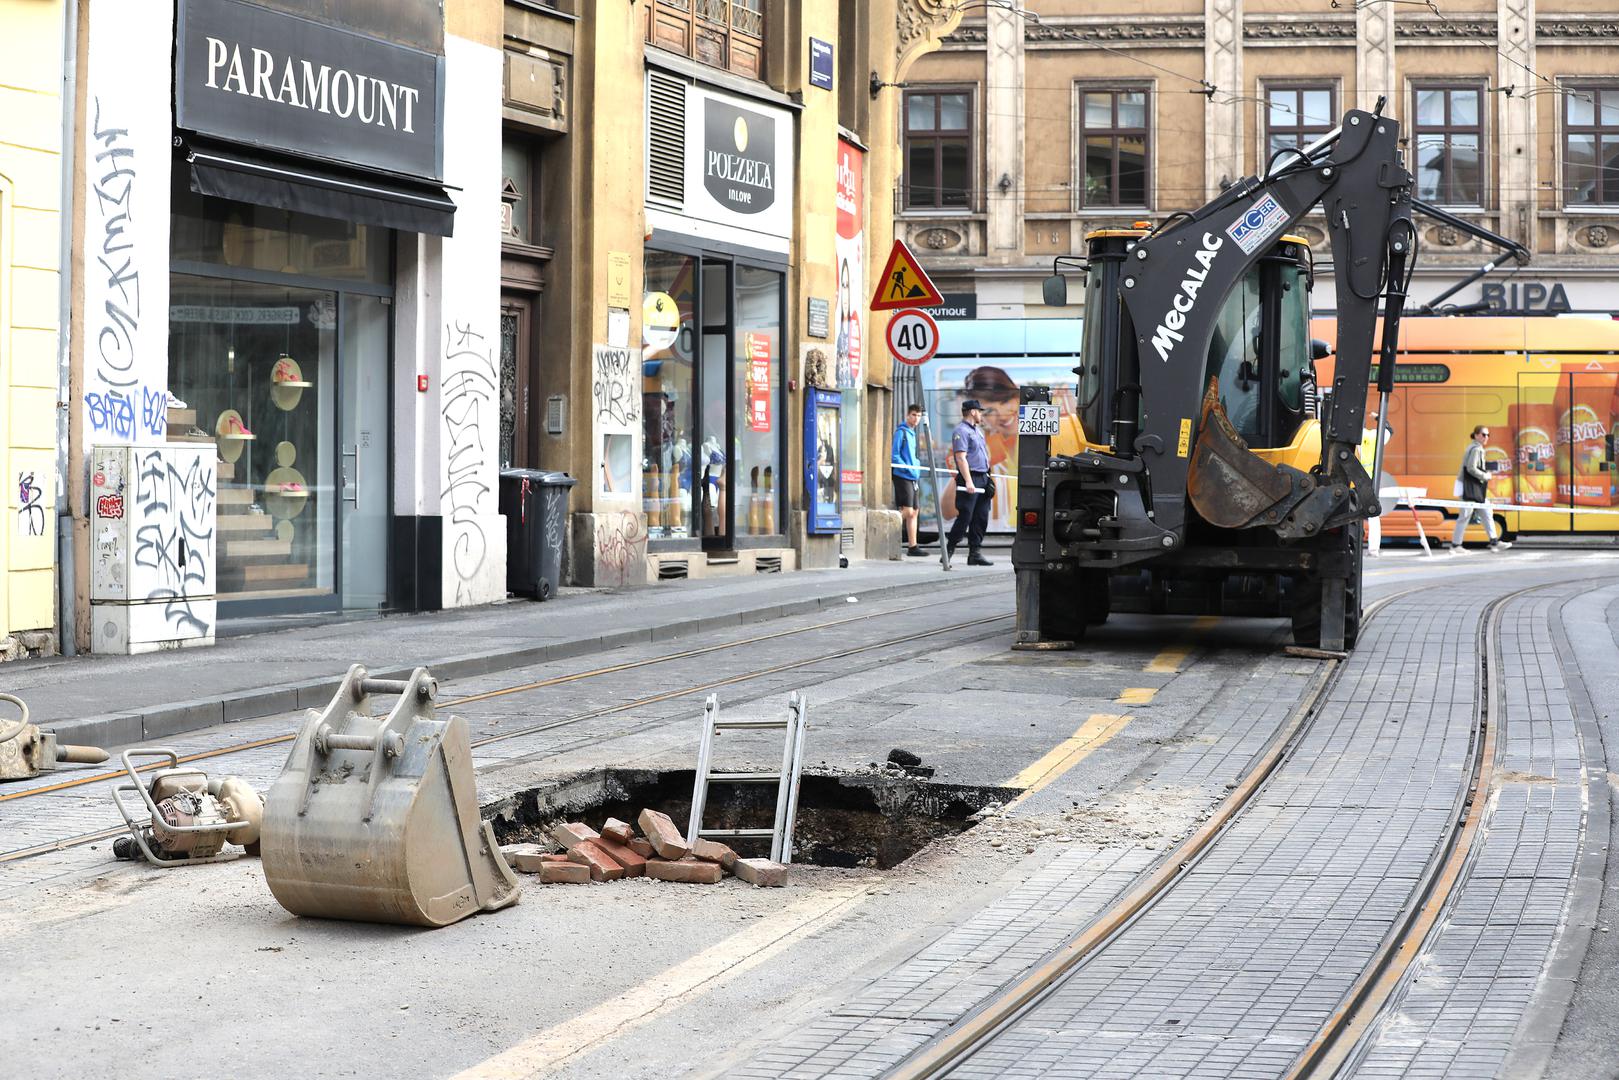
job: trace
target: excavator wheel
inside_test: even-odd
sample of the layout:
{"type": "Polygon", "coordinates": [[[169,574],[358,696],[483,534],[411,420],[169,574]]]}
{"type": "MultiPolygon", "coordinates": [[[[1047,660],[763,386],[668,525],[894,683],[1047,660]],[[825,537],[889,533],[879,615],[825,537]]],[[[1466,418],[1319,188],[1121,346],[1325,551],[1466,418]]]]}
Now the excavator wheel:
{"type": "MultiPolygon", "coordinates": [[[[1318,649],[1321,639],[1321,578],[1317,575],[1301,575],[1293,579],[1291,591],[1292,630],[1295,645],[1318,649]]],[[[1362,602],[1362,578],[1364,558],[1363,542],[1357,527],[1344,530],[1351,568],[1345,583],[1345,648],[1351,650],[1356,647],[1363,614],[1362,602]]]]}
{"type": "Polygon", "coordinates": [[[1066,572],[1045,571],[1041,574],[1040,587],[1039,629],[1042,640],[1077,642],[1083,638],[1090,622],[1088,613],[1092,607],[1083,575],[1066,572]]]}
{"type": "Polygon", "coordinates": [[[1101,571],[1087,571],[1080,574],[1080,589],[1086,599],[1085,620],[1087,625],[1094,626],[1104,624],[1110,615],[1111,603],[1109,574],[1101,571]]]}

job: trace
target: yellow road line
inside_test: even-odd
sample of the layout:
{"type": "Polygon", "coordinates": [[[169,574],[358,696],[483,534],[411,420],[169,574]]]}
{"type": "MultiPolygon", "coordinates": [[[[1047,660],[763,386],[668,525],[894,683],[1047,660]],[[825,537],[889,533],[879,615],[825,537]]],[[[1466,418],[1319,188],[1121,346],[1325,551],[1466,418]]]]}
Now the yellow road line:
{"type": "MultiPolygon", "coordinates": [[[[1185,661],[1197,647],[1195,644],[1169,646],[1163,650],[1143,669],[1146,673],[1165,674],[1174,674],[1178,672],[1185,661]]],[[[1212,628],[1220,622],[1220,616],[1206,616],[1199,616],[1193,623],[1193,630],[1204,631],[1212,628]]]]}
{"type": "Polygon", "coordinates": [[[1131,716],[1099,713],[1092,715],[1068,738],[1007,782],[1006,786],[1023,788],[1023,793],[1008,804],[1008,808],[1018,805],[1048,785],[1110,739],[1129,722],[1131,716]]]}
{"type": "Polygon", "coordinates": [[[617,996],[556,1026],[536,1034],[505,1051],[456,1075],[452,1080],[517,1080],[550,1071],[578,1053],[607,1044],[610,1040],[663,1015],[768,960],[816,930],[825,920],[868,898],[876,884],[824,892],[799,900],[774,916],[737,933],[617,996]]]}
{"type": "Polygon", "coordinates": [[[1137,688],[1124,688],[1115,700],[1118,704],[1136,705],[1150,703],[1157,692],[1156,688],[1137,688]]]}

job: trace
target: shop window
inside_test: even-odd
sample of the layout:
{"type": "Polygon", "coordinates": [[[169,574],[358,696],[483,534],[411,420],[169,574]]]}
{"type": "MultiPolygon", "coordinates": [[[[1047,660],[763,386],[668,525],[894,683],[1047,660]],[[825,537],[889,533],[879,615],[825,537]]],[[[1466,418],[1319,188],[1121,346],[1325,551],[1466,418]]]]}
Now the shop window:
{"type": "Polygon", "coordinates": [[[1081,202],[1086,207],[1143,207],[1147,206],[1149,126],[1146,89],[1102,89],[1082,88],[1079,93],[1081,202]]]}
{"type": "Polygon", "coordinates": [[[762,78],[766,24],[765,0],[653,0],[645,6],[645,39],[647,43],[750,78],[762,78]]]}
{"type": "MultiPolygon", "coordinates": [[[[1275,160],[1282,150],[1305,147],[1329,132],[1336,124],[1335,89],[1329,85],[1305,85],[1271,84],[1265,88],[1267,161],[1275,160]]],[[[1295,161],[1297,155],[1286,155],[1295,161]]]]}
{"type": "Polygon", "coordinates": [[[1412,130],[1417,197],[1438,204],[1458,206],[1482,206],[1484,188],[1481,149],[1483,143],[1482,90],[1477,86],[1447,86],[1425,85],[1414,88],[1415,106],[1412,130]]]}
{"type": "Polygon", "coordinates": [[[782,476],[780,448],[784,419],[780,414],[784,345],[781,322],[784,274],[773,271],[740,265],[736,269],[736,354],[733,366],[733,398],[736,403],[734,444],[737,448],[735,530],[740,535],[775,535],[783,532],[779,518],[778,483],[782,476]]]}
{"type": "Polygon", "coordinates": [[[905,178],[905,205],[912,209],[969,208],[972,191],[972,95],[966,90],[907,91],[904,104],[905,178]]]}
{"type": "Polygon", "coordinates": [[[650,540],[684,538],[693,536],[692,501],[696,424],[694,409],[694,361],[697,349],[694,333],[696,308],[696,261],[693,257],[648,249],[645,254],[643,320],[644,507],[650,540]]]}
{"type": "Polygon", "coordinates": [[[290,274],[386,286],[392,283],[391,232],[387,229],[285,210],[198,196],[177,171],[172,192],[171,257],[176,263],[290,274]]]}
{"type": "Polygon", "coordinates": [[[1563,173],[1564,203],[1570,206],[1611,206],[1619,203],[1619,87],[1582,86],[1575,84],[1563,95],[1564,121],[1563,173]]]}

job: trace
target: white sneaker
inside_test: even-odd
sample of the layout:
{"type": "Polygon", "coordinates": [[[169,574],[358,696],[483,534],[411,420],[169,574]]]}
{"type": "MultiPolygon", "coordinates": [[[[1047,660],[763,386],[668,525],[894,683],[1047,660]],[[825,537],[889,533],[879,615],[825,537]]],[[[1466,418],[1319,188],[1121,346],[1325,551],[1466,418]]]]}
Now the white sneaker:
{"type": "Polygon", "coordinates": [[[1453,556],[1458,555],[1466,555],[1472,553],[1460,545],[1453,545],[1448,548],[1448,553],[1453,556]]]}
{"type": "Polygon", "coordinates": [[[1495,551],[1505,551],[1513,546],[1513,542],[1504,541],[1500,541],[1490,545],[1490,550],[1495,551]]]}

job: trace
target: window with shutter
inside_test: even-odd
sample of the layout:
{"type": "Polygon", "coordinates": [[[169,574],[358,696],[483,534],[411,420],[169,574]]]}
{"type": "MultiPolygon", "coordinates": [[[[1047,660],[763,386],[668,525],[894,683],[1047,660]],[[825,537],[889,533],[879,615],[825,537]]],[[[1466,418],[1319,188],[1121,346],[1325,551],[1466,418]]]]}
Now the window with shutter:
{"type": "Polygon", "coordinates": [[[648,78],[648,129],[647,196],[649,201],[679,208],[684,205],[684,176],[686,85],[682,80],[659,72],[650,72],[648,78]]]}

